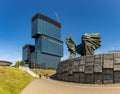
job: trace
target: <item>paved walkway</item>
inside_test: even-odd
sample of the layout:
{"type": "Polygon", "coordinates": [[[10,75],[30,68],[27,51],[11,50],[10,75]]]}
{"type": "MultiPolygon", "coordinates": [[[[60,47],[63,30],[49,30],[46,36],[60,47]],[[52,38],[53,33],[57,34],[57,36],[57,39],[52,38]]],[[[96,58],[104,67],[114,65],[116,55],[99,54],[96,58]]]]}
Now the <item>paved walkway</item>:
{"type": "Polygon", "coordinates": [[[73,83],[65,82],[54,80],[43,78],[41,79],[39,79],[34,81],[25,88],[21,93],[22,94],[120,94],[120,84],[110,85],[95,85],[85,84],[81,84],[73,83]]]}

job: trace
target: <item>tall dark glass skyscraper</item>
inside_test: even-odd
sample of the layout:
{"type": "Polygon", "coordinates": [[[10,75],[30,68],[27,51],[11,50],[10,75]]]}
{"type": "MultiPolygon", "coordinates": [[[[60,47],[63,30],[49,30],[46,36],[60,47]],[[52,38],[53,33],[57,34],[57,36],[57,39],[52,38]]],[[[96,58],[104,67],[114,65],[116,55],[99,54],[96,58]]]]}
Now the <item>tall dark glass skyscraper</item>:
{"type": "MultiPolygon", "coordinates": [[[[63,55],[63,42],[61,40],[61,24],[58,22],[48,17],[41,14],[37,14],[33,17],[32,18],[32,38],[36,39],[35,40],[35,51],[30,54],[32,54],[31,57],[31,64],[32,62],[31,66],[32,65],[36,64],[34,65],[39,66],[42,64],[43,64],[47,67],[56,67],[58,63],[63,55]]],[[[25,47],[24,48],[25,50],[25,47]]],[[[24,51],[23,52],[24,54],[24,51]]],[[[24,58],[24,55],[23,56],[24,58]]]]}

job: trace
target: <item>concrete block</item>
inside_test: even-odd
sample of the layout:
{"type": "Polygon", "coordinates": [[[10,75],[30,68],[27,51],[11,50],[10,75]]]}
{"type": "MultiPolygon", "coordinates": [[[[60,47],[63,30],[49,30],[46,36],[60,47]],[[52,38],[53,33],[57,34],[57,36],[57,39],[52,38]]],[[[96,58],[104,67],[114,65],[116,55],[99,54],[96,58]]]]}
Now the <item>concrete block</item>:
{"type": "Polygon", "coordinates": [[[75,66],[73,66],[73,72],[79,72],[79,65],[75,66]]]}
{"type": "Polygon", "coordinates": [[[103,64],[103,68],[113,68],[113,59],[109,60],[108,58],[108,60],[104,60],[103,64]]]}
{"type": "Polygon", "coordinates": [[[73,82],[78,83],[79,83],[79,78],[75,78],[74,77],[73,82]]]}
{"type": "Polygon", "coordinates": [[[120,83],[120,71],[114,71],[114,83],[120,83]]]}
{"type": "Polygon", "coordinates": [[[87,58],[89,57],[86,58],[86,62],[94,62],[94,56],[90,56],[92,57],[87,58]]]}
{"type": "Polygon", "coordinates": [[[60,66],[57,70],[58,73],[62,73],[62,69],[64,69],[60,66]]]}
{"type": "Polygon", "coordinates": [[[108,53],[110,54],[104,54],[104,59],[113,59],[113,53],[108,53]]]}
{"type": "Polygon", "coordinates": [[[79,73],[74,73],[73,76],[73,82],[74,82],[78,83],[79,81],[79,73]]]}
{"type": "Polygon", "coordinates": [[[94,58],[97,59],[102,59],[103,58],[103,54],[97,54],[99,55],[95,55],[94,58]]]}
{"type": "Polygon", "coordinates": [[[61,67],[64,66],[65,62],[66,61],[62,61],[61,63],[60,61],[60,65],[61,67]]]}
{"type": "Polygon", "coordinates": [[[79,83],[85,83],[85,73],[81,73],[83,72],[79,73],[79,83]]]}
{"type": "Polygon", "coordinates": [[[64,70],[66,69],[62,68],[62,73],[66,71],[64,70]]]}
{"type": "Polygon", "coordinates": [[[65,79],[65,81],[68,81],[68,76],[66,76],[65,79]]]}
{"type": "Polygon", "coordinates": [[[113,69],[103,69],[103,75],[108,75],[106,74],[113,75],[113,69]]]}
{"type": "Polygon", "coordinates": [[[120,78],[120,71],[114,71],[114,78],[120,78]]]}
{"type": "Polygon", "coordinates": [[[95,59],[94,63],[102,63],[103,61],[102,57],[101,59],[95,59]]]}
{"type": "Polygon", "coordinates": [[[80,67],[79,65],[79,72],[84,72],[85,70],[85,65],[81,65],[80,67]]]}
{"type": "Polygon", "coordinates": [[[114,74],[113,76],[113,70],[111,69],[104,69],[103,72],[103,83],[105,84],[109,84],[113,83],[113,78],[114,74]]]}
{"type": "Polygon", "coordinates": [[[64,73],[63,74],[63,79],[64,81],[68,81],[68,73],[66,72],[64,73]]]}
{"type": "Polygon", "coordinates": [[[62,74],[57,74],[57,78],[58,80],[62,80],[62,74]]]}
{"type": "Polygon", "coordinates": [[[62,78],[63,82],[65,79],[65,75],[66,74],[62,73],[62,78]]]}
{"type": "Polygon", "coordinates": [[[95,73],[94,76],[94,83],[97,84],[102,84],[102,73],[95,73]]]}
{"type": "Polygon", "coordinates": [[[120,71],[114,71],[114,83],[120,83],[120,71]]]}
{"type": "Polygon", "coordinates": [[[79,75],[80,78],[85,78],[85,73],[80,72],[79,75]]]}
{"type": "Polygon", "coordinates": [[[61,81],[63,78],[63,74],[61,74],[61,81]]]}
{"type": "Polygon", "coordinates": [[[66,64],[64,63],[62,67],[62,72],[67,72],[68,70],[67,62],[66,64]]]}
{"type": "Polygon", "coordinates": [[[94,65],[94,61],[90,62],[86,62],[85,66],[93,66],[94,65]]]}
{"type": "Polygon", "coordinates": [[[86,55],[86,59],[90,58],[91,60],[91,57],[94,61],[94,55],[86,55]]]}
{"type": "Polygon", "coordinates": [[[85,83],[89,84],[93,84],[94,82],[94,75],[92,74],[85,74],[85,83]]]}
{"type": "Polygon", "coordinates": [[[73,74],[74,79],[75,78],[79,78],[79,76],[80,74],[76,72],[73,74]]]}
{"type": "Polygon", "coordinates": [[[73,74],[73,70],[68,70],[68,74],[73,74]]]}
{"type": "Polygon", "coordinates": [[[114,58],[114,64],[120,64],[120,58],[114,58]]]}
{"type": "Polygon", "coordinates": [[[102,59],[96,59],[94,63],[94,72],[102,72],[102,59]]]}
{"type": "Polygon", "coordinates": [[[80,57],[78,57],[74,59],[74,62],[79,63],[80,63],[80,57]]]}
{"type": "Polygon", "coordinates": [[[103,69],[103,83],[105,84],[109,84],[113,83],[113,75],[114,77],[113,73],[113,69],[103,69]]]}
{"type": "Polygon", "coordinates": [[[120,53],[114,53],[114,58],[120,58],[120,53]]]}
{"type": "Polygon", "coordinates": [[[103,80],[103,83],[106,84],[112,84],[113,82],[113,80],[103,80]]]}
{"type": "Polygon", "coordinates": [[[68,75],[68,80],[69,82],[73,82],[73,75],[68,75]]]}
{"type": "Polygon", "coordinates": [[[103,74],[103,80],[113,80],[113,75],[109,74],[103,74]]]}
{"type": "Polygon", "coordinates": [[[114,64],[114,71],[120,71],[120,64],[114,64]]]}
{"type": "Polygon", "coordinates": [[[85,66],[85,74],[93,74],[94,68],[93,70],[93,66],[85,66]]]}
{"type": "Polygon", "coordinates": [[[86,56],[81,56],[80,59],[85,60],[86,58],[86,56]]]}
{"type": "Polygon", "coordinates": [[[80,62],[80,60],[76,60],[73,62],[73,66],[78,66],[80,62]]]}
{"type": "Polygon", "coordinates": [[[114,81],[114,83],[120,83],[120,78],[116,78],[115,76],[114,81]]]}
{"type": "Polygon", "coordinates": [[[85,78],[79,78],[79,83],[85,83],[85,78]]]}
{"type": "Polygon", "coordinates": [[[91,56],[86,56],[86,62],[93,62],[94,60],[94,55],[89,55],[91,56]]]}
{"type": "Polygon", "coordinates": [[[70,59],[67,61],[68,65],[68,66],[72,66],[74,61],[70,59]]]}
{"type": "Polygon", "coordinates": [[[65,67],[64,68],[64,72],[68,72],[68,66],[67,66],[65,67]]]}
{"type": "Polygon", "coordinates": [[[68,70],[72,70],[73,68],[73,66],[68,66],[68,70]]]}
{"type": "Polygon", "coordinates": [[[79,65],[84,65],[85,63],[85,59],[80,59],[80,61],[79,65]]]}

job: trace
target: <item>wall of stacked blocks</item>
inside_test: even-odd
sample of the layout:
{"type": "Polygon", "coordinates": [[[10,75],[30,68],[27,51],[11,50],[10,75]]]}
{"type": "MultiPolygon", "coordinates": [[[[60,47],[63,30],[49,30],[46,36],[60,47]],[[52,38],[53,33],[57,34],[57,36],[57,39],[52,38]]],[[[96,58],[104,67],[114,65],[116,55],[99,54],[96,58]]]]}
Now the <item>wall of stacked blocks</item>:
{"type": "Polygon", "coordinates": [[[120,53],[105,53],[107,54],[102,54],[92,55],[77,57],[79,58],[68,59],[59,63],[57,69],[57,79],[60,80],[71,82],[81,83],[92,84],[107,84],[116,83],[120,83],[120,53]]]}

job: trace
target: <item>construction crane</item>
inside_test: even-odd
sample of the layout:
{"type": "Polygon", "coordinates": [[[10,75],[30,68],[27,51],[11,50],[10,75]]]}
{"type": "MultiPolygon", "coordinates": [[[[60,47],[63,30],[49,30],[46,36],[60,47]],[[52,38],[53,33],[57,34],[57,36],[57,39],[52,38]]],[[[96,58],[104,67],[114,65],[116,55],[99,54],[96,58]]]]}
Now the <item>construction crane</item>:
{"type": "Polygon", "coordinates": [[[58,22],[60,22],[57,12],[55,12],[55,15],[58,22]]]}

